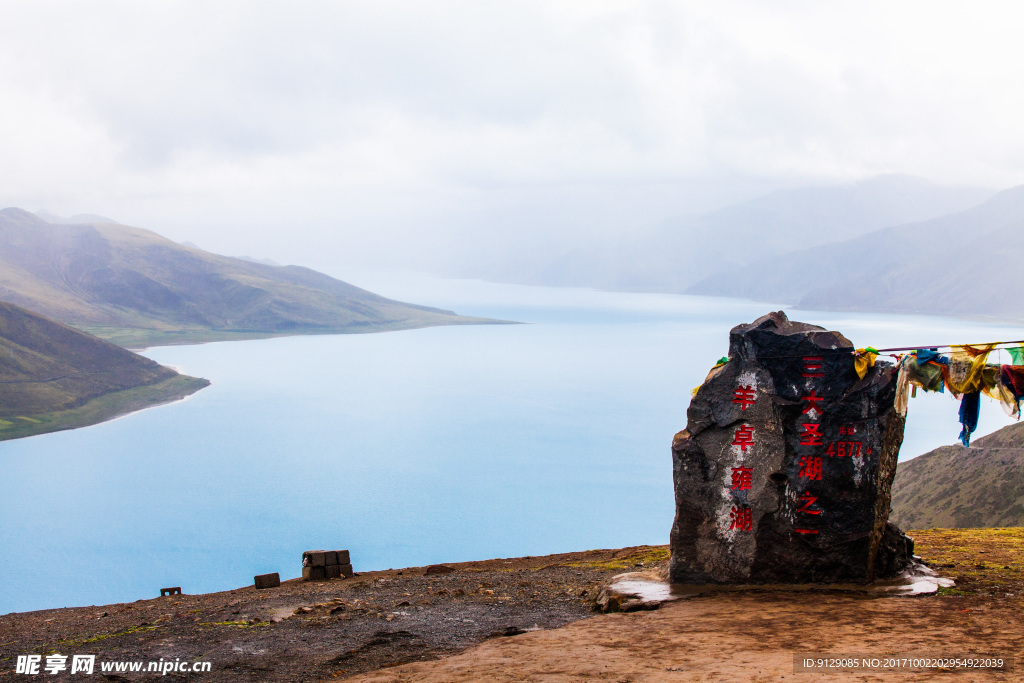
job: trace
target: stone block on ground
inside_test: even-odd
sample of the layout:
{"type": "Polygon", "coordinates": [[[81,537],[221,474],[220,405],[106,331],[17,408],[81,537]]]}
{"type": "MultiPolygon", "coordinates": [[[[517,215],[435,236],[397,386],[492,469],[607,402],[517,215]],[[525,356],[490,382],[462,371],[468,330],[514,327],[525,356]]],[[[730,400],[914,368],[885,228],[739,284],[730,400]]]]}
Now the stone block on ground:
{"type": "Polygon", "coordinates": [[[302,576],[303,580],[321,580],[325,579],[325,567],[321,566],[311,566],[307,567],[303,567],[302,576]]]}
{"type": "Polygon", "coordinates": [[[337,551],[326,551],[325,556],[325,566],[330,566],[339,564],[337,551]]]}
{"type": "Polygon", "coordinates": [[[313,566],[312,561],[312,555],[316,553],[321,553],[326,552],[323,550],[307,550],[302,553],[302,567],[313,566]]]}
{"type": "Polygon", "coordinates": [[[906,536],[888,521],[890,494],[905,418],[895,408],[897,381],[894,365],[879,360],[860,380],[855,369],[854,346],[840,333],[793,321],[778,311],[731,330],[728,362],[712,370],[689,404],[686,429],[677,434],[672,445],[676,514],[671,533],[670,581],[677,583],[700,584],[816,583],[863,582],[898,574],[911,562],[906,536]]]}
{"type": "Polygon", "coordinates": [[[332,564],[334,565],[329,565],[324,568],[325,572],[325,578],[330,579],[335,578],[339,578],[341,575],[341,566],[336,564],[332,564]]]}
{"type": "Polygon", "coordinates": [[[280,585],[280,580],[279,573],[275,572],[270,574],[258,575],[254,577],[254,584],[256,589],[263,589],[279,587],[280,585]]]}
{"type": "Polygon", "coordinates": [[[320,550],[311,550],[303,552],[302,563],[303,567],[314,566],[322,567],[326,565],[326,551],[320,550]]]}
{"type": "Polygon", "coordinates": [[[351,564],[350,554],[348,550],[337,550],[333,552],[337,553],[337,559],[336,563],[340,565],[351,564]]]}
{"type": "Polygon", "coordinates": [[[351,564],[349,563],[339,565],[341,576],[345,578],[351,578],[355,575],[351,564]]]}

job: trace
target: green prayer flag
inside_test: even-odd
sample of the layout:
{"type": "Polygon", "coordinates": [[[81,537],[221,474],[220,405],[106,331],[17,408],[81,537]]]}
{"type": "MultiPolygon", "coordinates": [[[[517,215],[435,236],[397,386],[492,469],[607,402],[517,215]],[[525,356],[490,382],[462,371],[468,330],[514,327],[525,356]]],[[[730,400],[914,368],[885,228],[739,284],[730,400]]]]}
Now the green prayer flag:
{"type": "Polygon", "coordinates": [[[1005,349],[1009,352],[1012,359],[1012,365],[1024,365],[1024,347],[1014,347],[1005,349]]]}

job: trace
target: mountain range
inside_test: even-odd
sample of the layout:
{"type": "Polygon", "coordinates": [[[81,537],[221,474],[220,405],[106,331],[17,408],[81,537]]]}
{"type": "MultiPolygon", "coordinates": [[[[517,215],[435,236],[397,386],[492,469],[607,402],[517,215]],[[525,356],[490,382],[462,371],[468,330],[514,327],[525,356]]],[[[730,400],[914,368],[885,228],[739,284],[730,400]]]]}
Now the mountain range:
{"type": "Polygon", "coordinates": [[[1024,257],[1024,185],[1001,192],[976,207],[934,219],[880,229],[857,237],[760,260],[737,269],[722,269],[687,289],[687,293],[727,296],[793,303],[804,309],[936,314],[994,318],[1004,321],[1024,321],[1024,304],[1006,287],[1016,279],[1016,264],[1024,257]]]}
{"type": "Polygon", "coordinates": [[[944,446],[899,464],[892,489],[892,520],[905,529],[996,527],[1024,527],[1024,423],[1016,423],[972,442],[969,449],[960,445],[944,446]]]}
{"type": "Polygon", "coordinates": [[[941,186],[913,176],[885,175],[846,185],[801,187],[775,191],[760,197],[700,215],[683,215],[652,225],[637,225],[617,236],[594,235],[567,246],[532,244],[519,252],[512,241],[499,258],[492,254],[480,254],[477,258],[465,259],[457,274],[522,283],[559,286],[587,286],[607,290],[685,293],[706,278],[710,284],[701,290],[713,290],[715,282],[724,284],[755,266],[770,267],[774,260],[787,254],[861,236],[886,227],[934,219],[973,207],[989,199],[995,192],[984,188],[941,186]]]}
{"type": "Polygon", "coordinates": [[[1024,321],[1024,304],[1006,291],[1007,274],[1012,281],[1015,264],[1024,256],[1024,185],[999,192],[980,188],[944,186],[906,175],[884,175],[853,184],[780,190],[755,199],[701,215],[679,217],[657,225],[636,228],[620,237],[596,236],[568,247],[542,248],[534,243],[521,254],[509,248],[499,260],[470,259],[457,273],[494,280],[553,286],[586,286],[604,290],[662,292],[742,298],[812,310],[932,314],[1004,321],[1024,321]]]}
{"type": "Polygon", "coordinates": [[[746,270],[750,264],[767,264],[777,257],[796,251],[815,248],[839,240],[857,238],[884,227],[935,218],[973,206],[991,196],[991,191],[967,187],[943,187],[912,176],[887,175],[844,186],[807,187],[775,191],[764,196],[703,215],[677,218],[633,236],[616,246],[616,251],[624,255],[625,264],[635,264],[627,269],[617,268],[616,281],[621,288],[687,292],[706,277],[731,277],[746,270]]]}
{"type": "Polygon", "coordinates": [[[175,243],[148,230],[107,222],[52,223],[17,207],[0,210],[0,298],[128,347],[293,334],[365,332],[440,325],[497,322],[457,315],[451,311],[393,301],[302,266],[278,266],[214,254],[175,243]]]}

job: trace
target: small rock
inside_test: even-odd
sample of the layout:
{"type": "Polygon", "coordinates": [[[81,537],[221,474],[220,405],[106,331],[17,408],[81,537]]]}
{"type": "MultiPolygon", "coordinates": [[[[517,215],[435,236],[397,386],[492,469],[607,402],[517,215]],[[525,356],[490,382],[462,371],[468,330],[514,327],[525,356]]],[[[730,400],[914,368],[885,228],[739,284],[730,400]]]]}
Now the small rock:
{"type": "Polygon", "coordinates": [[[526,630],[515,626],[509,626],[501,630],[493,632],[487,638],[509,637],[522,634],[527,632],[526,630]]]}
{"type": "Polygon", "coordinates": [[[424,572],[425,576],[433,575],[448,574],[453,572],[456,570],[448,565],[440,564],[427,566],[424,572]]]}

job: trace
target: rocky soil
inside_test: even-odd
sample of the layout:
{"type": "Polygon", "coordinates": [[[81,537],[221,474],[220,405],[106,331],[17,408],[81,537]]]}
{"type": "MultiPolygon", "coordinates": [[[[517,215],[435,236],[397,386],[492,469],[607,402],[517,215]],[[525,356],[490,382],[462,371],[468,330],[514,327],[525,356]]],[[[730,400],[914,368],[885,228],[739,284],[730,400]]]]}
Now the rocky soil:
{"type": "Polygon", "coordinates": [[[669,603],[656,611],[598,615],[590,607],[601,583],[617,573],[665,566],[665,547],[643,547],[453,564],[437,573],[421,568],[364,573],[352,579],[315,582],[288,581],[275,590],[243,589],[206,595],[166,597],[104,607],[72,608],[0,616],[0,680],[81,680],[308,681],[346,679],[381,682],[444,681],[764,681],[1020,680],[1024,664],[1024,528],[912,531],[920,556],[958,584],[933,596],[897,598],[828,590],[809,592],[765,590],[703,594],[669,603]],[[793,673],[796,653],[922,656],[998,655],[1012,661],[1012,668],[998,671],[957,671],[793,673]],[[125,674],[27,677],[13,673],[17,654],[97,654],[97,661],[180,659],[212,662],[212,672],[192,674],[125,674]]]}
{"type": "MultiPolygon", "coordinates": [[[[446,656],[488,639],[559,627],[594,614],[592,607],[601,583],[617,573],[650,567],[667,559],[667,548],[645,546],[615,550],[603,550],[361,573],[352,578],[310,582],[291,580],[274,589],[243,588],[214,594],[170,596],[100,607],[56,609],[0,616],[0,680],[32,680],[14,673],[17,654],[63,654],[95,654],[100,661],[200,660],[213,663],[210,673],[151,675],[128,672],[105,680],[304,681],[345,677],[397,664],[446,656]]],[[[89,680],[89,676],[62,674],[42,676],[46,680],[89,680]]]]}

